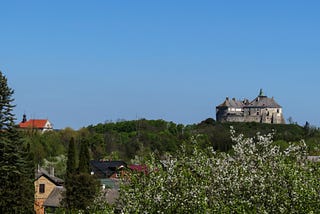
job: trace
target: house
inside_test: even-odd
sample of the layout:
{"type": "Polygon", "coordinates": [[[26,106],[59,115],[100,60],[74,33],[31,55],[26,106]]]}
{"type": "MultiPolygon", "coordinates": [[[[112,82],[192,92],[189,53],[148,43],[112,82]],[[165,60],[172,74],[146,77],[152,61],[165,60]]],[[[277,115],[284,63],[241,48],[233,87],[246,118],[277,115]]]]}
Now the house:
{"type": "Polygon", "coordinates": [[[23,129],[27,129],[38,130],[42,132],[42,133],[46,131],[53,130],[53,126],[51,122],[47,119],[33,119],[27,120],[25,113],[23,116],[23,120],[19,124],[19,128],[23,129]]]}
{"type": "Polygon", "coordinates": [[[92,174],[96,176],[96,177],[100,179],[111,178],[119,178],[123,176],[124,170],[127,166],[127,164],[123,161],[102,161],[92,160],[91,162],[90,160],[91,174],[92,174]]]}
{"type": "Polygon", "coordinates": [[[61,207],[61,202],[63,198],[63,195],[65,191],[65,188],[62,186],[56,186],[50,194],[43,204],[44,210],[45,208],[45,213],[55,213],[55,211],[57,208],[61,207]]]}
{"type": "Polygon", "coordinates": [[[280,124],[284,124],[285,122],[282,111],[282,107],[276,102],[274,98],[270,98],[264,95],[262,89],[260,89],[260,93],[256,98],[251,101],[245,99],[242,101],[237,100],[234,98],[230,99],[227,97],[224,102],[217,106],[216,107],[216,120],[222,122],[254,122],[263,123],[280,124]]]}
{"type": "Polygon", "coordinates": [[[38,168],[35,174],[35,179],[34,183],[35,189],[35,198],[34,209],[36,213],[37,214],[44,214],[45,212],[45,208],[46,206],[53,207],[59,204],[57,201],[61,200],[62,196],[61,194],[63,190],[63,185],[64,181],[61,179],[54,176],[54,169],[52,168],[49,173],[45,170],[42,168],[38,167],[38,168]]]}

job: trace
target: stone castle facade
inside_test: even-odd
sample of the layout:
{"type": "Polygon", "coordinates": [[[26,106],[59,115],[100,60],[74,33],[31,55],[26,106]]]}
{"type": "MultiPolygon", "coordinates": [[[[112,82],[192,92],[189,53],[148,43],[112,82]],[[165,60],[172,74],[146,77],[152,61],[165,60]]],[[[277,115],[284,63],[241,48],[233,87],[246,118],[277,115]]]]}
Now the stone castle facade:
{"type": "Polygon", "coordinates": [[[230,99],[227,97],[224,102],[217,106],[216,107],[216,120],[222,122],[255,122],[259,123],[280,124],[285,124],[285,122],[282,111],[282,107],[275,101],[273,97],[271,98],[265,96],[261,88],[259,95],[253,100],[249,101],[247,98],[242,101],[237,100],[234,98],[230,99]]]}

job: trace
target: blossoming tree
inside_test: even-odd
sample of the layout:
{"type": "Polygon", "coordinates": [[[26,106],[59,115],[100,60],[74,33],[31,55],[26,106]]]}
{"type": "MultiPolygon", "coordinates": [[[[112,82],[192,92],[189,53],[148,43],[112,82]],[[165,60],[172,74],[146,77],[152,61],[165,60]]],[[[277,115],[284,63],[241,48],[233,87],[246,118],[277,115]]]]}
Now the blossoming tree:
{"type": "Polygon", "coordinates": [[[199,149],[193,138],[194,146],[191,156],[184,147],[174,156],[168,154],[161,160],[157,160],[152,154],[147,163],[150,171],[146,174],[135,174],[130,177],[130,181],[122,185],[119,203],[122,213],[318,213],[320,209],[320,171],[319,164],[307,160],[306,147],[304,141],[294,144],[283,150],[273,144],[272,134],[262,136],[258,133],[255,138],[245,138],[241,135],[236,136],[234,131],[231,127],[232,140],[236,143],[231,153],[219,153],[210,148],[203,150],[199,149]]]}

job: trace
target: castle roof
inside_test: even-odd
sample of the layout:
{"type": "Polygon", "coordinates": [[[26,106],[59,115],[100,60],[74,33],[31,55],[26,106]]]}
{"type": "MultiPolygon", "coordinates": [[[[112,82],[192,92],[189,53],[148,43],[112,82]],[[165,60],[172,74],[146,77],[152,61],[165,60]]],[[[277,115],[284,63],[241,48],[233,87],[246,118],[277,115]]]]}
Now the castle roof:
{"type": "Polygon", "coordinates": [[[244,107],[244,103],[242,101],[238,101],[234,98],[230,99],[227,97],[224,102],[217,106],[218,108],[223,107],[229,107],[238,108],[242,108],[244,107]]]}
{"type": "Polygon", "coordinates": [[[281,108],[281,106],[273,99],[275,98],[269,98],[260,94],[258,97],[257,97],[247,105],[245,106],[247,107],[256,108],[254,107],[261,108],[281,108]]]}

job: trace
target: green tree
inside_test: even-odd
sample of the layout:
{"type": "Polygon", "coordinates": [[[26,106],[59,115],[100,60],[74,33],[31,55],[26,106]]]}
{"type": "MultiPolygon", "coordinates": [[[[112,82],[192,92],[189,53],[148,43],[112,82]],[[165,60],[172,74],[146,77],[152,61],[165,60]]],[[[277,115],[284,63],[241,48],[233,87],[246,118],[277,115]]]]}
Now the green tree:
{"type": "Polygon", "coordinates": [[[76,171],[76,152],[74,138],[71,138],[70,142],[69,143],[67,161],[67,165],[65,181],[65,186],[66,190],[64,200],[63,198],[63,203],[67,209],[71,211],[73,209],[75,201],[77,200],[77,196],[75,194],[76,185],[74,181],[74,177],[76,176],[77,169],[76,171]]]}
{"type": "Polygon", "coordinates": [[[85,211],[85,213],[90,213],[90,211],[94,205],[94,200],[98,197],[100,185],[98,180],[97,180],[91,175],[90,170],[90,156],[89,152],[88,143],[84,141],[84,142],[81,143],[79,157],[79,162],[78,173],[74,178],[75,185],[77,186],[74,193],[77,197],[76,201],[75,206],[77,209],[85,211]]]}
{"type": "Polygon", "coordinates": [[[67,168],[66,177],[66,182],[65,186],[66,188],[66,192],[64,200],[64,203],[68,212],[74,212],[82,210],[86,213],[90,213],[95,205],[95,201],[99,195],[100,186],[99,181],[94,178],[90,173],[90,158],[88,146],[87,142],[82,142],[81,145],[79,155],[79,165],[76,169],[75,152],[75,144],[73,138],[72,138],[69,145],[68,154],[67,168]]]}
{"type": "Polygon", "coordinates": [[[88,143],[84,141],[84,142],[81,143],[79,157],[79,173],[91,174],[90,173],[90,155],[88,147],[88,143]]]}
{"type": "Polygon", "coordinates": [[[11,103],[15,100],[12,98],[14,91],[7,85],[7,79],[0,70],[0,183],[1,187],[0,196],[0,209],[1,213],[33,213],[34,191],[33,181],[34,177],[34,170],[33,159],[28,145],[24,145],[24,142],[21,137],[14,124],[14,115],[12,112],[15,106],[11,103]]]}

